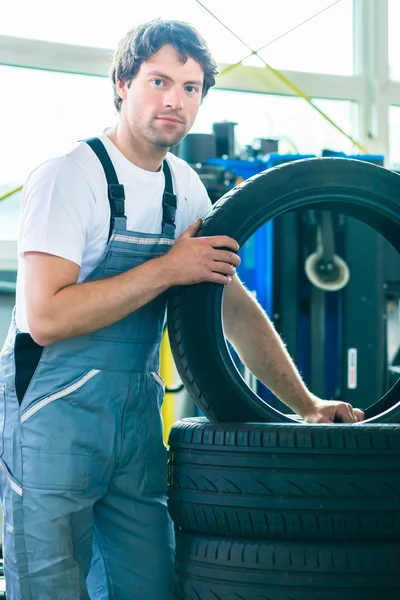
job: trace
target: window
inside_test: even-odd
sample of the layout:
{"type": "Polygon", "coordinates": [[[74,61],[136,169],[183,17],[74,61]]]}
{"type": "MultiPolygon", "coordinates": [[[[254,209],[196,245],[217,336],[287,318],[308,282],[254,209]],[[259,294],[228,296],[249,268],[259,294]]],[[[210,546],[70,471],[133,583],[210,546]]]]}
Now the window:
{"type": "Polygon", "coordinates": [[[0,106],[2,141],[0,148],[0,187],[20,184],[35,165],[64,148],[66,144],[101,131],[115,121],[111,81],[106,78],[59,73],[12,67],[0,66],[0,89],[9,91],[0,95],[0,106]]]}
{"type": "MultiPolygon", "coordinates": [[[[116,118],[114,111],[111,82],[106,78],[84,76],[10,67],[0,66],[0,89],[9,91],[0,95],[0,107],[2,142],[0,146],[0,196],[22,184],[26,178],[30,170],[43,161],[66,148],[74,141],[100,133],[107,127],[113,124],[116,118]]],[[[20,195],[18,194],[0,203],[0,239],[16,239],[20,195]]]]}
{"type": "MultiPolygon", "coordinates": [[[[67,3],[61,3],[50,0],[21,0],[15,3],[9,2],[2,8],[0,34],[39,39],[72,44],[86,45],[113,49],[127,30],[142,21],[157,17],[186,20],[192,22],[206,38],[215,57],[220,62],[235,62],[243,59],[248,53],[248,49],[194,0],[154,0],[150,3],[136,3],[129,0],[121,0],[110,10],[108,3],[100,3],[96,0],[71,0],[67,3]]],[[[205,6],[255,50],[261,47],[327,7],[334,5],[318,16],[264,50],[261,55],[275,68],[349,75],[353,73],[353,0],[342,0],[335,4],[333,0],[262,0],[248,0],[242,10],[232,10],[226,0],[204,0],[205,6]]],[[[250,64],[261,64],[258,59],[252,57],[250,64]]]]}
{"type": "MultiPolygon", "coordinates": [[[[357,152],[352,143],[301,98],[218,90],[211,90],[204,101],[192,131],[208,133],[212,131],[212,123],[225,120],[238,123],[235,129],[238,144],[243,147],[258,137],[283,139],[278,151],[282,153],[320,154],[322,149],[327,148],[349,154],[357,152]]],[[[314,103],[346,132],[354,136],[357,106],[354,102],[323,99],[317,99],[314,103]]]]}

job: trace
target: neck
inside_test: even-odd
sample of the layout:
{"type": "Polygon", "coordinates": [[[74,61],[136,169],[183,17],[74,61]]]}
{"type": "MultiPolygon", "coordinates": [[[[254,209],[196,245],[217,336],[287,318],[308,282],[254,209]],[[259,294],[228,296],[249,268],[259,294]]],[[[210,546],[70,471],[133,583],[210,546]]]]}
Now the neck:
{"type": "Polygon", "coordinates": [[[146,140],[134,136],[124,128],[117,124],[111,131],[107,133],[107,136],[125,157],[136,166],[145,170],[156,172],[160,170],[164,158],[168,150],[167,148],[158,148],[151,144],[146,140]]]}

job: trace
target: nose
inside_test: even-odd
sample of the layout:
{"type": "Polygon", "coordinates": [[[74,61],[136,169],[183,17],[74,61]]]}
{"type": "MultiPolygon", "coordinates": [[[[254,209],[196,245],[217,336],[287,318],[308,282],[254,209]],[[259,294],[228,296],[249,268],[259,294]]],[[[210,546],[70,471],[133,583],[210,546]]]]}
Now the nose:
{"type": "Polygon", "coordinates": [[[170,108],[174,110],[181,110],[183,107],[183,91],[176,86],[171,86],[166,92],[164,96],[164,105],[166,108],[170,108]]]}

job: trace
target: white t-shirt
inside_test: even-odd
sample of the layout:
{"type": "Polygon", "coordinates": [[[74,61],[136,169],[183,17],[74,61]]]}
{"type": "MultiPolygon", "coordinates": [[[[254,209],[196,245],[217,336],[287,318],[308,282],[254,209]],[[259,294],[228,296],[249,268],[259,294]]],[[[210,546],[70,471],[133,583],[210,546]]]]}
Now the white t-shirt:
{"type": "MultiPolygon", "coordinates": [[[[80,266],[79,282],[83,281],[101,259],[107,243],[110,223],[110,209],[105,175],[101,163],[91,148],[85,142],[77,142],[65,153],[44,162],[30,174],[25,184],[21,208],[20,226],[18,246],[18,268],[16,302],[16,316],[17,326],[20,331],[29,333],[24,300],[24,262],[21,258],[24,252],[35,251],[47,253],[70,260],[80,266]]],[[[125,186],[125,212],[127,219],[127,229],[144,233],[161,233],[162,215],[162,198],[165,182],[163,171],[152,172],[141,169],[129,161],[116,147],[106,135],[98,136],[104,144],[114,165],[119,182],[125,186]]],[[[177,196],[176,238],[199,217],[203,216],[211,209],[211,203],[205,188],[197,174],[187,163],[169,152],[166,157],[171,171],[174,191],[177,196]]]]}

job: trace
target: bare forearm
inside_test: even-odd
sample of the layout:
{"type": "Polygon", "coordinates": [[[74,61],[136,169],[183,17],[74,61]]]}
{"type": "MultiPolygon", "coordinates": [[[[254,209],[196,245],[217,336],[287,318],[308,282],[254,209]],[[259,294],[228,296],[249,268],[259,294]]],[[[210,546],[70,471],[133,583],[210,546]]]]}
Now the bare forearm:
{"type": "Polygon", "coordinates": [[[235,281],[233,290],[229,285],[225,292],[224,313],[224,322],[225,332],[243,362],[257,378],[265,384],[276,396],[297,413],[301,415],[306,413],[310,405],[312,396],[302,380],[280,337],[268,317],[263,310],[250,294],[244,292],[238,292],[237,287],[239,283],[235,281]]]}
{"type": "Polygon", "coordinates": [[[41,313],[36,312],[35,317],[30,324],[33,336],[39,344],[46,345],[62,339],[80,336],[100,329],[118,321],[145,305],[167,289],[171,285],[164,273],[160,259],[154,259],[126,272],[110,278],[70,285],[65,287],[56,293],[46,304],[41,313]]]}
{"type": "Polygon", "coordinates": [[[93,332],[119,321],[131,313],[136,311],[172,286],[189,285],[204,282],[209,282],[226,285],[240,261],[236,254],[239,248],[236,241],[226,236],[195,237],[202,221],[198,218],[175,242],[165,255],[150,260],[141,265],[115,277],[77,284],[79,269],[77,264],[54,255],[32,251],[24,253],[25,269],[25,294],[28,322],[32,336],[39,345],[48,345],[56,341],[93,332]]]}

